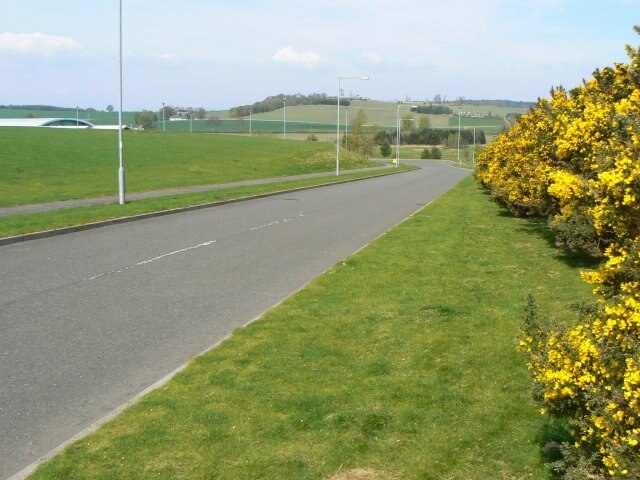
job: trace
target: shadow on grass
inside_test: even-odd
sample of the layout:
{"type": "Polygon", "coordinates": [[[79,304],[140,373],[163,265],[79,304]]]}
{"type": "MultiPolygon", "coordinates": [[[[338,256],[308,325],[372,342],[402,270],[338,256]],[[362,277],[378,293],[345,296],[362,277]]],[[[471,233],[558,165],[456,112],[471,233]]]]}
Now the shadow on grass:
{"type": "MultiPolygon", "coordinates": [[[[569,445],[573,444],[575,440],[572,434],[568,420],[560,418],[548,417],[546,422],[542,426],[536,440],[540,448],[540,456],[544,463],[551,465],[564,459],[562,449],[562,445],[569,445]]],[[[549,479],[559,479],[563,477],[557,469],[550,468],[549,479]]]]}
{"type": "Polygon", "coordinates": [[[547,220],[543,218],[534,216],[524,217],[517,217],[506,205],[491,198],[490,192],[484,188],[479,188],[479,191],[494,202],[499,208],[498,216],[505,218],[518,218],[522,220],[520,230],[535,235],[545,241],[549,247],[553,248],[558,252],[556,258],[572,268],[579,269],[596,269],[601,260],[591,255],[581,252],[573,252],[561,249],[557,244],[556,237],[551,229],[547,220]]]}

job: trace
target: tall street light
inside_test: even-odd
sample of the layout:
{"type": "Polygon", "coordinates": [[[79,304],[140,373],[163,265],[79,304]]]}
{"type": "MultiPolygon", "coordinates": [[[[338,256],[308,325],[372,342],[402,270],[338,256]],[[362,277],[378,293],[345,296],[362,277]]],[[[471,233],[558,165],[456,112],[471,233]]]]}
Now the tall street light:
{"type": "Polygon", "coordinates": [[[122,71],[122,0],[120,0],[119,3],[119,97],[120,101],[119,116],[119,127],[118,131],[119,137],[119,169],[118,173],[119,183],[119,204],[125,204],[125,173],[123,159],[122,116],[123,104],[122,71]]]}
{"type": "Polygon", "coordinates": [[[341,85],[341,80],[369,80],[369,76],[362,76],[360,77],[338,77],[338,84],[337,107],[337,113],[336,136],[336,176],[340,175],[339,174],[339,157],[340,143],[339,139],[340,127],[340,107],[341,85]]]}
{"type": "Polygon", "coordinates": [[[397,134],[396,155],[396,168],[398,167],[400,156],[400,124],[399,120],[400,102],[398,102],[397,105],[397,134]]]}
{"type": "Polygon", "coordinates": [[[458,130],[457,149],[457,153],[458,161],[459,165],[461,165],[460,152],[460,145],[461,125],[461,109],[459,109],[458,116],[458,130]]]}

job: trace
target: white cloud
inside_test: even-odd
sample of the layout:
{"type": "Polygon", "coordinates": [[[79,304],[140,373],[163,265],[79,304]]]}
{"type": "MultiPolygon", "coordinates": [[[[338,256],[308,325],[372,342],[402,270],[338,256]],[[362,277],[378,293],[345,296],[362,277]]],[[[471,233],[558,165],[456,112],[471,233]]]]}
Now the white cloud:
{"type": "Polygon", "coordinates": [[[362,57],[364,58],[372,64],[377,65],[381,64],[383,62],[383,58],[379,53],[372,51],[366,51],[362,53],[362,57]]]}
{"type": "Polygon", "coordinates": [[[38,32],[34,33],[19,33],[5,32],[0,34],[0,51],[4,50],[14,52],[25,55],[35,54],[36,55],[50,56],[59,52],[75,50],[81,47],[76,40],[72,38],[53,35],[49,35],[38,32]]]}
{"type": "Polygon", "coordinates": [[[301,65],[310,70],[311,70],[324,61],[324,60],[317,52],[309,51],[297,52],[290,46],[278,50],[272,57],[273,61],[295,65],[301,65]]]}

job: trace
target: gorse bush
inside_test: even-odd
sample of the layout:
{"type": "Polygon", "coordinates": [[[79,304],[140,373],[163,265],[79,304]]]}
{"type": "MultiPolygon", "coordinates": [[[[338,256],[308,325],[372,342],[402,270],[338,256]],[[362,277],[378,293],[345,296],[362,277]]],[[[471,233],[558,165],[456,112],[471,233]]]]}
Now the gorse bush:
{"type": "Polygon", "coordinates": [[[604,256],[599,270],[582,273],[584,280],[593,286],[596,307],[581,310],[573,324],[563,327],[542,321],[535,308],[529,302],[520,348],[529,354],[528,363],[544,413],[569,418],[573,427],[574,443],[566,447],[562,470],[566,478],[640,478],[640,94],[640,48],[627,47],[630,62],[595,71],[592,78],[570,91],[559,88],[552,90],[550,98],[539,100],[536,106],[483,152],[478,159],[476,178],[491,191],[492,196],[520,216],[534,215],[548,217],[559,244],[567,248],[604,256]]]}

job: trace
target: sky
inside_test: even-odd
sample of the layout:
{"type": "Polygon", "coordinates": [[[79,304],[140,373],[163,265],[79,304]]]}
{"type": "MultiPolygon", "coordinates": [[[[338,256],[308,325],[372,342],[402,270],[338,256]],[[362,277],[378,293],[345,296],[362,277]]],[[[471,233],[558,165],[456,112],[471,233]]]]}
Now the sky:
{"type": "MultiPolygon", "coordinates": [[[[122,0],[123,110],[158,110],[162,104],[217,110],[253,103],[271,95],[324,93],[337,96],[339,77],[370,77],[369,81],[346,79],[339,81],[344,94],[382,100],[428,101],[438,94],[449,98],[531,100],[547,96],[552,86],[576,87],[596,69],[627,61],[624,45],[640,45],[640,38],[632,28],[640,22],[640,0],[159,0],[122,0]]],[[[0,0],[0,105],[42,104],[103,110],[108,105],[119,106],[119,0],[0,0]]]]}

